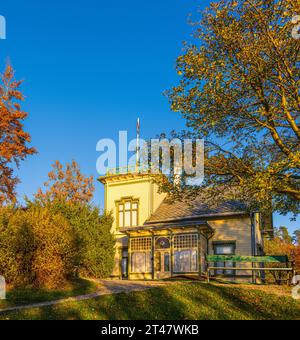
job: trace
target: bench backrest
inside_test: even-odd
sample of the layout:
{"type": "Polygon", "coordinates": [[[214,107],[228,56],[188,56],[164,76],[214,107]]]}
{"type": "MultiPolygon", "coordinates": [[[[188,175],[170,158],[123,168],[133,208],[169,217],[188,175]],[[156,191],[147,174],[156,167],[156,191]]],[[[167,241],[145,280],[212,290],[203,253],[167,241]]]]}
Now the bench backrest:
{"type": "Polygon", "coordinates": [[[285,264],[289,262],[289,260],[287,256],[237,256],[217,255],[207,255],[206,257],[206,261],[209,262],[232,262],[239,263],[243,262],[254,263],[276,263],[285,264]]]}

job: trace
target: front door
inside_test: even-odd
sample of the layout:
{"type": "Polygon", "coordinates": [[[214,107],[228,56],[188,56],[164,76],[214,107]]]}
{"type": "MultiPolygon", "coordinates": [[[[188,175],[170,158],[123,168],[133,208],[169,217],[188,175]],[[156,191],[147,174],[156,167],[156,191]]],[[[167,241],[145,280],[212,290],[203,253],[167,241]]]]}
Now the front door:
{"type": "Polygon", "coordinates": [[[121,267],[122,279],[128,279],[128,249],[123,247],[122,252],[121,267]]]}
{"type": "Polygon", "coordinates": [[[171,276],[171,256],[170,251],[157,251],[156,254],[155,258],[156,258],[155,264],[156,278],[159,279],[163,279],[170,278],[171,276]]]}

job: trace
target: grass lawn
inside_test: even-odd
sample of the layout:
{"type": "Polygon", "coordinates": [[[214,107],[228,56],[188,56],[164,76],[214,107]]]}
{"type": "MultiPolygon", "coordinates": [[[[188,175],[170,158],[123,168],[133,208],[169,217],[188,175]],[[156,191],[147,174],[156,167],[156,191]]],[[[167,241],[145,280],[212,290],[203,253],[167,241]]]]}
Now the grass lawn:
{"type": "Polygon", "coordinates": [[[0,309],[10,308],[9,307],[25,305],[49,301],[62,299],[85,294],[94,293],[97,289],[97,284],[86,280],[81,279],[77,279],[68,283],[68,285],[62,289],[58,290],[50,290],[30,288],[22,289],[10,289],[8,286],[6,297],[8,298],[5,300],[0,300],[0,309]]]}
{"type": "Polygon", "coordinates": [[[186,282],[155,288],[145,291],[105,296],[81,302],[70,302],[54,306],[0,314],[0,319],[80,319],[103,320],[136,320],[140,319],[155,320],[199,320],[212,319],[216,320],[225,319],[287,319],[300,320],[300,301],[291,299],[291,289],[287,287],[213,284],[186,282]]]}

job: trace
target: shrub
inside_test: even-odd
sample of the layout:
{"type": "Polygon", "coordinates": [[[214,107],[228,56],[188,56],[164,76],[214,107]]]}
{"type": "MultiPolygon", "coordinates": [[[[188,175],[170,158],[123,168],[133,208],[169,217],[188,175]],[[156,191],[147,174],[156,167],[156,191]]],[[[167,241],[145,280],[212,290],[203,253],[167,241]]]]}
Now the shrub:
{"type": "Polygon", "coordinates": [[[71,227],[67,220],[62,216],[58,214],[53,214],[48,208],[35,208],[30,209],[27,214],[29,220],[31,224],[34,236],[35,254],[32,264],[32,269],[35,275],[35,284],[38,286],[45,286],[48,288],[53,288],[58,287],[66,283],[67,278],[74,275],[74,259],[76,255],[76,247],[75,245],[71,227]]]}
{"type": "Polygon", "coordinates": [[[78,248],[77,265],[77,269],[80,274],[97,278],[107,278],[112,272],[114,264],[115,250],[115,241],[111,233],[112,221],[112,215],[101,215],[99,209],[91,205],[82,204],[74,202],[67,202],[57,201],[51,203],[51,209],[56,213],[62,214],[69,222],[73,228],[74,238],[78,248]]]}
{"type": "Polygon", "coordinates": [[[54,214],[48,208],[31,205],[29,209],[25,210],[18,210],[14,209],[1,211],[0,226],[0,271],[7,281],[15,286],[20,286],[33,285],[38,287],[55,288],[64,284],[69,276],[73,274],[76,249],[72,234],[72,228],[66,219],[62,216],[58,214],[54,214]]]}
{"type": "MultiPolygon", "coordinates": [[[[265,240],[265,251],[267,255],[287,255],[290,261],[294,261],[294,255],[296,247],[290,241],[290,243],[283,239],[277,236],[274,239],[270,240],[265,240]]],[[[275,282],[275,283],[280,284],[290,279],[290,273],[286,272],[282,272],[274,271],[275,272],[270,272],[266,274],[266,277],[267,281],[272,281],[273,278],[275,282]]],[[[275,267],[286,267],[286,264],[269,264],[268,266],[272,268],[275,267]]]]}
{"type": "Polygon", "coordinates": [[[0,274],[4,276],[7,282],[14,284],[16,286],[24,286],[30,284],[34,279],[31,267],[34,255],[34,237],[31,229],[24,218],[25,212],[11,208],[3,208],[0,212],[0,274]]]}
{"type": "Polygon", "coordinates": [[[115,242],[111,233],[112,219],[110,215],[101,215],[99,209],[92,206],[78,203],[56,201],[43,204],[36,202],[28,202],[27,209],[5,208],[0,208],[0,274],[6,278],[7,282],[15,286],[23,286],[30,285],[47,288],[56,288],[64,285],[69,277],[79,274],[99,278],[106,278],[111,274],[114,263],[115,242]]]}

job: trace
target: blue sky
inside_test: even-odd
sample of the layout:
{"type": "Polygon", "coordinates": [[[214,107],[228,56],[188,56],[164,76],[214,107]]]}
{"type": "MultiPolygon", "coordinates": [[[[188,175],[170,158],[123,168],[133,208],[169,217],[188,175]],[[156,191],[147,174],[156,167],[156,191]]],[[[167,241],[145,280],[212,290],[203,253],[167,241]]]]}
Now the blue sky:
{"type": "MultiPolygon", "coordinates": [[[[8,59],[16,70],[16,77],[24,80],[23,91],[26,96],[25,108],[30,114],[26,124],[27,130],[31,133],[33,145],[38,149],[39,153],[22,164],[18,174],[22,181],[18,188],[18,193],[20,200],[26,194],[30,196],[43,184],[54,160],[58,159],[63,163],[76,159],[85,173],[97,176],[96,167],[97,153],[95,148],[98,140],[104,138],[117,138],[119,130],[128,130],[130,139],[135,137],[136,117],[141,117],[142,136],[147,139],[159,133],[184,128],[184,123],[179,114],[170,112],[168,102],[162,93],[176,83],[175,61],[182,49],[182,42],[190,37],[191,28],[187,23],[189,13],[195,13],[197,7],[204,8],[210,1],[182,0],[118,0],[112,1],[92,0],[60,1],[17,0],[1,2],[0,14],[7,18],[7,40],[0,40],[0,64],[3,68],[8,59]]],[[[289,218],[276,216],[275,221],[276,225],[288,225],[292,230],[299,226],[298,222],[290,223],[289,218]]],[[[103,190],[98,182],[95,203],[103,206],[103,190]]]]}

